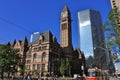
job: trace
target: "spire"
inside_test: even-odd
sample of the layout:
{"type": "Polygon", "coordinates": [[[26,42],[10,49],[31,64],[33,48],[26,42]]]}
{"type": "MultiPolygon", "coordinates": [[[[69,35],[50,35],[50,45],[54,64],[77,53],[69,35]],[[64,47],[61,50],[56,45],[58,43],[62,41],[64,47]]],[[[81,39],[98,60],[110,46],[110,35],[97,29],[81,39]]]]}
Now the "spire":
{"type": "Polygon", "coordinates": [[[11,45],[10,42],[7,42],[6,45],[11,45]]]}
{"type": "Polygon", "coordinates": [[[13,42],[12,46],[14,46],[16,43],[16,38],[13,42]]]}
{"type": "Polygon", "coordinates": [[[28,43],[27,37],[25,36],[22,42],[24,43],[28,43]]]}
{"type": "Polygon", "coordinates": [[[68,5],[65,5],[62,11],[62,12],[67,11],[69,12],[69,10],[67,6],[68,5]]]}

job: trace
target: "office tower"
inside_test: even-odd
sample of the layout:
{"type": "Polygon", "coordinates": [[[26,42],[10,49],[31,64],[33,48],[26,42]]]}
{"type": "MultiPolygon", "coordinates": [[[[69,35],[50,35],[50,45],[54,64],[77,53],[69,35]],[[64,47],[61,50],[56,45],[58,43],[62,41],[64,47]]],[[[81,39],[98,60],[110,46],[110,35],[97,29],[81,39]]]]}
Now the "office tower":
{"type": "MultiPolygon", "coordinates": [[[[79,30],[79,44],[81,51],[83,51],[85,55],[86,59],[90,56],[93,56],[96,62],[95,62],[97,66],[97,63],[101,63],[101,59],[105,61],[106,61],[106,54],[102,52],[106,52],[104,44],[104,37],[102,28],[102,24],[101,17],[99,12],[94,10],[86,10],[78,12],[78,16],[79,30]]],[[[99,67],[103,65],[100,65],[98,64],[99,67]]]]}
{"type": "Polygon", "coordinates": [[[38,40],[39,36],[40,36],[40,32],[35,32],[31,35],[30,42],[34,42],[34,41],[38,40]]]}

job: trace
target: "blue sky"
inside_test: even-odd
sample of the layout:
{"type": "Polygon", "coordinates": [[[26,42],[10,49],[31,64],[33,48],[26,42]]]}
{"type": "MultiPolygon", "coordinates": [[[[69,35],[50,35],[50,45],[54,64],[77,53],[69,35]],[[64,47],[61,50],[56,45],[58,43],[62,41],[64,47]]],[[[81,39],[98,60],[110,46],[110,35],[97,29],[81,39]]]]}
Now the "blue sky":
{"type": "Polygon", "coordinates": [[[116,70],[117,69],[119,69],[120,71],[120,62],[119,62],[115,63],[116,70]]]}
{"type": "Polygon", "coordinates": [[[109,0],[0,0],[0,45],[1,43],[5,43],[8,41],[12,42],[14,39],[18,40],[22,40],[26,34],[27,37],[29,41],[30,37],[30,35],[34,32],[43,32],[47,30],[51,30],[51,31],[57,38],[58,42],[60,42],[60,15],[62,8],[63,10],[64,5],[67,5],[69,8],[71,12],[72,20],[72,35],[73,45],[74,47],[78,47],[78,23],[77,12],[80,11],[84,10],[89,9],[100,11],[103,23],[107,20],[107,15],[110,9],[111,9],[110,2],[109,0]]]}

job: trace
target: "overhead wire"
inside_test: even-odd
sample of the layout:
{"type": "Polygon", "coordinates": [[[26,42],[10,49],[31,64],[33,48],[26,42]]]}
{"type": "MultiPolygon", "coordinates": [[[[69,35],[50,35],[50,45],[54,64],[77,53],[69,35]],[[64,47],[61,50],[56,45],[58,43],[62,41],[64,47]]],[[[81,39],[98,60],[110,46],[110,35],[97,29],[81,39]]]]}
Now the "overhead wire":
{"type": "Polygon", "coordinates": [[[28,32],[30,34],[32,34],[32,31],[30,31],[27,29],[19,25],[8,20],[1,17],[0,16],[0,20],[1,20],[5,22],[14,26],[18,28],[28,32]]]}
{"type": "MultiPolygon", "coordinates": [[[[25,28],[19,25],[8,20],[1,17],[0,16],[0,20],[5,22],[11,25],[13,25],[13,26],[18,28],[27,32],[31,35],[33,32],[28,30],[28,29],[25,28]]],[[[8,42],[8,40],[1,38],[0,39],[6,42],[8,42]]]]}

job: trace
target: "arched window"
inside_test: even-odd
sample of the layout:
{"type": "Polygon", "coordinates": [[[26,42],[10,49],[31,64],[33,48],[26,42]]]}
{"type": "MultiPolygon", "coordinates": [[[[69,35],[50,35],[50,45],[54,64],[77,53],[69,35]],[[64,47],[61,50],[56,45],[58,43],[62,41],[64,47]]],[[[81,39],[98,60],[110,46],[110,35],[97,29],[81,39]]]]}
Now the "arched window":
{"type": "Polygon", "coordinates": [[[37,54],[35,52],[33,55],[33,63],[36,58],[37,58],[37,54]]]}
{"type": "Polygon", "coordinates": [[[35,52],[33,55],[33,58],[36,58],[37,56],[37,54],[35,52]]]}
{"type": "Polygon", "coordinates": [[[42,55],[42,61],[45,61],[46,57],[46,55],[45,51],[42,55]]]}
{"type": "Polygon", "coordinates": [[[44,40],[44,39],[43,35],[40,35],[39,40],[39,44],[41,44],[44,40]]]}

